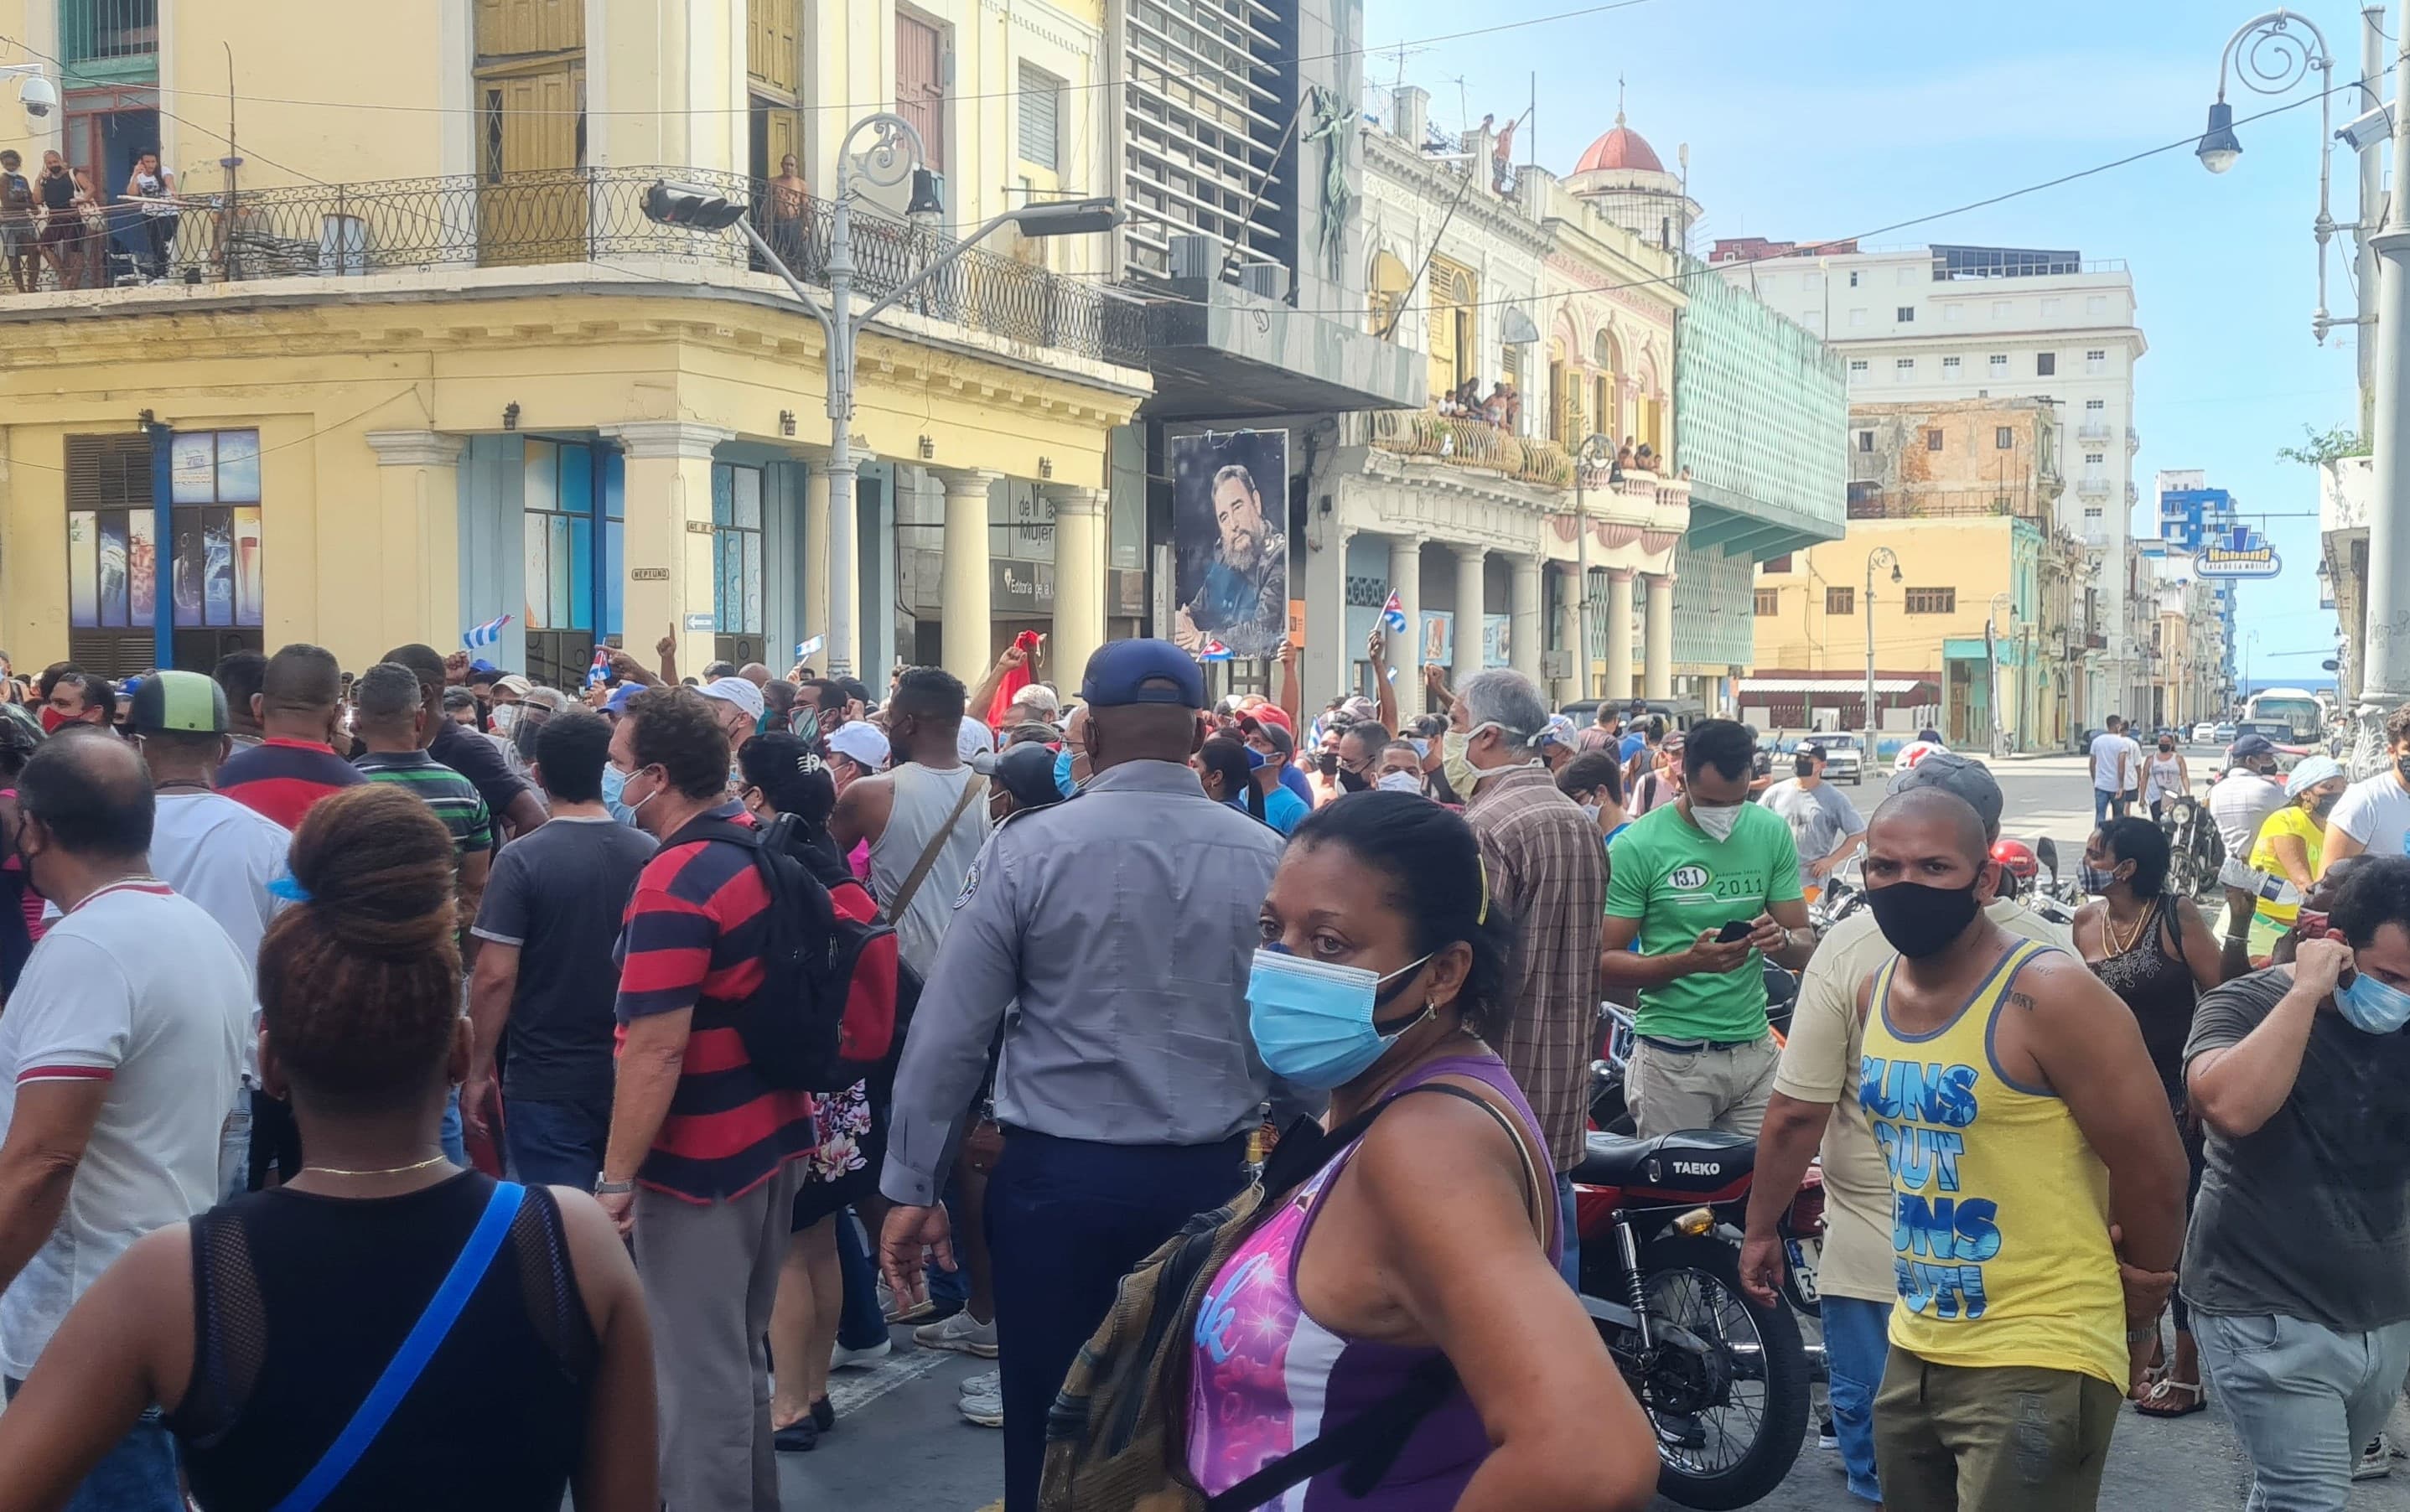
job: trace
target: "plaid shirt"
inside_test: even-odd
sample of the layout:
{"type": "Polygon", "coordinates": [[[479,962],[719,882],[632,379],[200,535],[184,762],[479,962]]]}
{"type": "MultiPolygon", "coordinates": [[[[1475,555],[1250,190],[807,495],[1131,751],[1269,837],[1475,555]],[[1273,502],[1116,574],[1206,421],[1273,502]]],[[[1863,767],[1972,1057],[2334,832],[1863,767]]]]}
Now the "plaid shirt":
{"type": "Polygon", "coordinates": [[[1479,783],[1465,816],[1479,843],[1493,905],[1504,908],[1520,935],[1505,991],[1512,1016],[1494,1036],[1494,1047],[1531,1103],[1558,1170],[1568,1170],[1583,1153],[1590,1069],[1598,1031],[1598,967],[1605,888],[1604,853],[1598,830],[1545,769],[1535,765],[1501,771],[1479,783]]]}

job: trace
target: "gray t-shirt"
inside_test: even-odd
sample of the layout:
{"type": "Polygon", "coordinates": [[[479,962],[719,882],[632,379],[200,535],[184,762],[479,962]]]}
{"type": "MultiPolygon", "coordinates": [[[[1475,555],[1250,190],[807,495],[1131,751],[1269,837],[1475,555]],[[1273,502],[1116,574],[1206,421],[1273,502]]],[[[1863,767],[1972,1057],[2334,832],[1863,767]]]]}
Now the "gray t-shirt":
{"type": "MultiPolygon", "coordinates": [[[[2212,1315],[2285,1316],[2344,1331],[2364,1331],[2410,1318],[2410,1031],[2372,1036],[2322,1006],[2312,1027],[2293,1089],[2260,1130],[2237,1140],[2207,1131],[2207,1169],[2198,1197],[2184,1256],[2181,1287],[2190,1306],[2212,1315]]],[[[2289,967],[2272,967],[2229,981],[2199,998],[2185,1058],[2240,1042],[2271,1014],[2292,982],[2289,967]]]]}
{"type": "Polygon", "coordinates": [[[1758,801],[1782,818],[1791,829],[1800,864],[1800,882],[1803,889],[1820,884],[1808,869],[1812,862],[1830,853],[1845,836],[1864,831],[1867,825],[1851,803],[1827,781],[1809,789],[1794,778],[1771,785],[1758,801]]]}

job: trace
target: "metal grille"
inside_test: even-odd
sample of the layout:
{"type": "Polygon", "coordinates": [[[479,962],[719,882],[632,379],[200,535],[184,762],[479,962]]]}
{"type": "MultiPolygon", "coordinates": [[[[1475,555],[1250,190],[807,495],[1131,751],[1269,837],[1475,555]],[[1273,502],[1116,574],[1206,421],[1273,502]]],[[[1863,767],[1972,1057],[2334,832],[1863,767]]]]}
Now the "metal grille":
{"type": "MultiPolygon", "coordinates": [[[[507,172],[490,182],[473,175],[184,196],[165,242],[164,275],[181,282],[354,275],[447,268],[673,260],[745,269],[756,262],[736,231],[702,232],[655,224],[643,211],[646,191],[661,178],[696,183],[751,205],[753,221],[800,279],[824,284],[833,206],[808,196],[796,216],[775,215],[766,182],[688,168],[628,167],[507,172]]],[[[1009,340],[1143,366],[1148,322],[1146,306],[1007,256],[973,249],[901,301],[905,309],[1009,340]]],[[[954,246],[951,239],[909,223],[857,210],[852,222],[856,293],[872,299],[894,290],[954,246]]],[[[144,236],[142,218],[111,212],[111,235],[131,248],[144,236]]]]}
{"type": "Polygon", "coordinates": [[[158,49],[158,0],[65,0],[60,14],[62,52],[66,63],[156,55],[158,49]]]}
{"type": "Polygon", "coordinates": [[[1276,152],[1287,131],[1289,109],[1269,86],[1279,48],[1267,29],[1279,24],[1278,13],[1256,0],[1130,0],[1126,24],[1127,73],[1124,111],[1125,195],[1130,219],[1124,232],[1129,269],[1139,277],[1169,277],[1169,241],[1176,235],[1199,232],[1238,250],[1235,261],[1279,260],[1276,152]]]}

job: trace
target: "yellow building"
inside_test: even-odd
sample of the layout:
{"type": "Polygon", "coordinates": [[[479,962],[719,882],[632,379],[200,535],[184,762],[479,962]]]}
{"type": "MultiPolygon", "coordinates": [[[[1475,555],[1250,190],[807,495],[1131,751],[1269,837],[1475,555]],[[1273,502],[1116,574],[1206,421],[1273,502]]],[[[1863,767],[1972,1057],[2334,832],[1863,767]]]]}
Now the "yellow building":
{"type": "Polygon", "coordinates": [[[975,676],[1015,629],[1052,629],[1055,666],[1077,666],[1134,594],[1106,565],[1106,442],[1149,391],[1132,313],[1082,277],[1111,265],[1105,236],[1022,242],[1009,229],[871,321],[858,342],[853,554],[832,566],[822,330],[735,237],[651,224],[645,192],[660,177],[702,182],[749,205],[765,236],[807,284],[822,283],[839,153],[856,116],[889,105],[914,125],[947,194],[940,221],[903,219],[911,176],[868,189],[854,220],[859,308],[933,263],[959,230],[1049,192],[1109,193],[1101,0],[486,0],[358,9],[219,0],[22,0],[7,30],[61,87],[65,108],[7,140],[29,158],[61,149],[102,199],[52,288],[0,300],[0,631],[21,667],[68,655],[104,673],[207,664],[230,648],[319,641],[354,667],[399,641],[449,644],[468,626],[512,615],[495,661],[574,683],[600,638],[646,648],[669,631],[690,669],[719,657],[785,666],[798,642],[831,633],[832,571],[852,585],[854,667],[875,677],[900,657],[975,676]],[[178,197],[134,202],[135,154],[157,149],[178,197]],[[805,182],[771,183],[792,151],[805,182]]]}

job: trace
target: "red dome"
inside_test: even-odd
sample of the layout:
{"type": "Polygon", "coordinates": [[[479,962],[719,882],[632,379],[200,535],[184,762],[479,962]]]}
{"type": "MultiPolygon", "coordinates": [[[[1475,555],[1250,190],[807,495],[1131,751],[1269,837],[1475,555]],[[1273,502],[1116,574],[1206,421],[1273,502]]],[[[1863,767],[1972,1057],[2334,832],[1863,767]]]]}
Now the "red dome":
{"type": "Polygon", "coordinates": [[[1625,125],[1623,115],[1619,111],[1616,125],[1590,145],[1575,170],[1576,174],[1601,170],[1633,170],[1662,173],[1665,171],[1660,159],[1647,141],[1625,125]]]}

